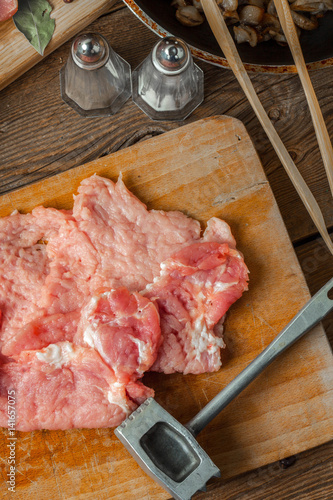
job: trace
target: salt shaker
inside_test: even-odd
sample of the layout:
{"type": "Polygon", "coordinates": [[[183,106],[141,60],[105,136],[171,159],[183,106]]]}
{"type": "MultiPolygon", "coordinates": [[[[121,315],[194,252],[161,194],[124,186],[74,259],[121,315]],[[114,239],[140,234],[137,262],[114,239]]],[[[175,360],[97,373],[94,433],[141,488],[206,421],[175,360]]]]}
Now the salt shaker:
{"type": "Polygon", "coordinates": [[[167,36],[158,42],[149,55],[135,70],[132,74],[132,100],[151,118],[157,120],[184,120],[202,102],[204,93],[203,86],[204,79],[202,70],[193,62],[191,53],[186,43],[181,39],[171,36],[167,36]]]}
{"type": "Polygon", "coordinates": [[[74,41],[71,47],[71,52],[66,64],[60,71],[61,93],[63,100],[81,115],[86,116],[108,116],[116,113],[131,95],[131,74],[130,65],[113,50],[106,39],[98,33],[86,33],[78,36],[74,41]]]}

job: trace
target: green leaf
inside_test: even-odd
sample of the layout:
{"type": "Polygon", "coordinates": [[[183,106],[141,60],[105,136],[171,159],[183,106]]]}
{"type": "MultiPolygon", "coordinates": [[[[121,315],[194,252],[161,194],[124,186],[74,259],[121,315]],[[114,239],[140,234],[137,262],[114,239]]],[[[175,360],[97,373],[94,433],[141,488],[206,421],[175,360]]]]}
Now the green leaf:
{"type": "Polygon", "coordinates": [[[19,0],[19,6],[17,11],[13,18],[15,25],[19,31],[23,33],[32,46],[42,55],[43,55],[45,49],[52,37],[55,27],[55,20],[50,18],[51,7],[47,0],[19,0]]]}

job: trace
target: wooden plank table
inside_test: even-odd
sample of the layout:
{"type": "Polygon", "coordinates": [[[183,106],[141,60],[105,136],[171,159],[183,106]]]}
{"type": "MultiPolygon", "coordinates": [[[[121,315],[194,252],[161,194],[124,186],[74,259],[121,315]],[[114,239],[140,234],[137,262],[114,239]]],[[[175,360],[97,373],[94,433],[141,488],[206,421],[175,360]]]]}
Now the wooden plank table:
{"type": "MultiPolygon", "coordinates": [[[[205,117],[224,114],[240,119],[245,125],[258,152],[311,292],[317,291],[333,274],[333,262],[323,243],[280,164],[265,135],[231,72],[198,62],[205,74],[205,102],[183,123],[153,122],[140,111],[130,99],[116,116],[100,119],[87,119],[79,116],[61,100],[59,89],[59,71],[67,58],[70,46],[70,41],[62,46],[0,93],[0,195],[25,186],[140,141],[205,117]]],[[[198,498],[213,499],[280,500],[293,498],[327,500],[332,498],[333,471],[331,465],[333,457],[333,442],[328,443],[299,454],[288,461],[277,462],[212,485],[207,494],[198,495],[198,498]]],[[[250,76],[263,103],[283,140],[321,206],[329,231],[333,233],[333,204],[314,134],[309,113],[297,75],[272,76],[259,74],[250,76]]],[[[149,52],[157,37],[138,21],[121,2],[117,2],[108,13],[89,26],[89,30],[99,31],[107,37],[115,50],[135,68],[149,52]]],[[[331,137],[333,134],[333,107],[330,88],[333,75],[333,67],[312,73],[312,79],[331,137]]],[[[333,345],[333,315],[323,322],[331,345],[333,345]]]]}

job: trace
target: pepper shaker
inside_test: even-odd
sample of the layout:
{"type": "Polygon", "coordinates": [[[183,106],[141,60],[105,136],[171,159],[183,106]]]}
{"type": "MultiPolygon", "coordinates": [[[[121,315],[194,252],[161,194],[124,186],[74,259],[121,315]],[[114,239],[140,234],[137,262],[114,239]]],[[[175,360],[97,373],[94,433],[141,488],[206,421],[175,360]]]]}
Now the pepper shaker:
{"type": "Polygon", "coordinates": [[[66,65],[60,70],[61,93],[63,100],[82,116],[109,116],[116,113],[131,95],[131,74],[130,65],[113,50],[106,39],[98,33],[88,33],[79,35],[74,41],[66,65]]]}
{"type": "Polygon", "coordinates": [[[132,75],[132,100],[151,118],[157,120],[182,120],[189,116],[203,100],[204,91],[203,86],[203,72],[193,61],[191,53],[186,43],[181,39],[171,36],[167,36],[158,42],[149,55],[134,71],[132,75]]]}

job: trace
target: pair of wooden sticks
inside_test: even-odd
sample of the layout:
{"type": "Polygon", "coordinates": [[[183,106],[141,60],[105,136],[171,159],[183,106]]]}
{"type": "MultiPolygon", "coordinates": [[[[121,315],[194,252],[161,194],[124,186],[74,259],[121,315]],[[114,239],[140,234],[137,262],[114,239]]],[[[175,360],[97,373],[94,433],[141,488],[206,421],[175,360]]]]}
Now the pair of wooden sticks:
{"type": "MultiPolygon", "coordinates": [[[[212,31],[228,62],[266,133],[279,158],[323,239],[333,255],[333,244],[327,230],[325,222],[318,203],[302,177],[270,120],[257,95],[250,79],[245,69],[225,22],[222,14],[215,0],[201,0],[202,7],[212,31]]],[[[331,191],[333,196],[333,149],[323,117],[306,66],[294,23],[291,15],[288,0],[274,0],[275,5],[281,25],[291,51],[308,103],[317,139],[331,191]]]]}

